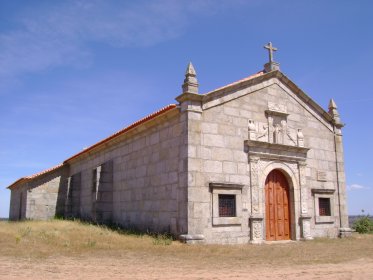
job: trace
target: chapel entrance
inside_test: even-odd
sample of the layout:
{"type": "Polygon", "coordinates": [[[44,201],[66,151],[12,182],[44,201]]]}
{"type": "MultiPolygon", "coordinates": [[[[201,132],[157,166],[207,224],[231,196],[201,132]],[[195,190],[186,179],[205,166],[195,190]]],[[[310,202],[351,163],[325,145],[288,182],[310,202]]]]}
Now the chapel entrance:
{"type": "Polygon", "coordinates": [[[290,238],[290,205],[289,186],[287,180],[281,171],[277,170],[273,170],[268,174],[265,184],[265,193],[266,215],[266,241],[289,240],[290,238]]]}

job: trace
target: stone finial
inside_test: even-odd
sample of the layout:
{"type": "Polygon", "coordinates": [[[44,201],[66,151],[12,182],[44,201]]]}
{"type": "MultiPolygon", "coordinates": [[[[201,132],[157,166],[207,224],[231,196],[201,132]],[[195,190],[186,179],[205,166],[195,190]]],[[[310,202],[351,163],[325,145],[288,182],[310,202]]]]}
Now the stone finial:
{"type": "Polygon", "coordinates": [[[277,48],[273,47],[272,42],[269,42],[268,44],[263,47],[268,50],[269,56],[269,62],[264,65],[264,69],[266,73],[277,70],[280,70],[280,64],[274,61],[273,56],[273,52],[278,50],[277,48]]]}
{"type": "Polygon", "coordinates": [[[198,94],[198,89],[199,85],[196,76],[196,72],[191,62],[189,62],[189,63],[186,70],[184,82],[182,86],[183,92],[184,93],[191,93],[198,94]]]}
{"type": "Polygon", "coordinates": [[[194,68],[194,67],[190,61],[189,63],[186,70],[185,75],[192,75],[196,76],[196,72],[194,68]]]}
{"type": "Polygon", "coordinates": [[[340,118],[337,108],[337,106],[334,100],[332,98],[329,103],[328,110],[329,108],[329,114],[333,119],[335,125],[338,126],[343,127],[343,125],[340,118]]]}
{"type": "Polygon", "coordinates": [[[332,99],[330,99],[328,107],[329,110],[333,109],[337,109],[337,106],[334,100],[332,99]]]}

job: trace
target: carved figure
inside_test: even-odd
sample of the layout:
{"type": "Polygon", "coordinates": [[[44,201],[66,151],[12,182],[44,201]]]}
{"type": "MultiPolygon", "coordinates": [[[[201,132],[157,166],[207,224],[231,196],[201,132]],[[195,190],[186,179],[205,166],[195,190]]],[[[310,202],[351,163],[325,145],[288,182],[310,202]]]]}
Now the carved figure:
{"type": "Polygon", "coordinates": [[[278,123],[276,126],[275,124],[273,138],[273,142],[277,144],[282,144],[282,139],[281,134],[282,130],[280,125],[278,123]]]}
{"type": "Polygon", "coordinates": [[[264,140],[266,141],[269,139],[267,137],[268,135],[268,126],[263,124],[264,125],[259,125],[259,131],[257,136],[257,140],[262,140],[264,137],[268,139],[265,139],[264,140]]]}
{"type": "Polygon", "coordinates": [[[297,136],[297,143],[299,147],[304,147],[304,136],[302,132],[302,129],[298,129],[297,136]]]}
{"type": "Polygon", "coordinates": [[[253,120],[249,120],[249,128],[248,126],[249,134],[249,139],[252,140],[256,140],[256,128],[255,124],[253,120]]]}

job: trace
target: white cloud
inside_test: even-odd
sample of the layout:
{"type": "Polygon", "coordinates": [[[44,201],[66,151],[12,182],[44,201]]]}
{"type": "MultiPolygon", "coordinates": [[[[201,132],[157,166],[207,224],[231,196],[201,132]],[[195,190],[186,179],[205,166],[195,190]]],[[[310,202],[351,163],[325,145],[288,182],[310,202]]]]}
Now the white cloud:
{"type": "Polygon", "coordinates": [[[186,31],[186,27],[194,21],[190,19],[200,16],[212,15],[229,7],[237,8],[243,1],[213,1],[209,0],[187,1],[160,0],[154,1],[113,1],[93,0],[91,1],[70,1],[48,2],[37,5],[31,5],[18,14],[18,20],[14,19],[18,24],[17,28],[0,33],[0,84],[5,81],[11,81],[14,85],[14,77],[21,74],[40,71],[53,67],[64,65],[86,66],[90,64],[92,55],[90,43],[98,42],[116,47],[147,47],[180,36],[186,31]]]}
{"type": "Polygon", "coordinates": [[[356,190],[366,189],[370,189],[370,187],[365,186],[358,184],[350,184],[352,185],[347,185],[347,190],[351,191],[356,190]]]}

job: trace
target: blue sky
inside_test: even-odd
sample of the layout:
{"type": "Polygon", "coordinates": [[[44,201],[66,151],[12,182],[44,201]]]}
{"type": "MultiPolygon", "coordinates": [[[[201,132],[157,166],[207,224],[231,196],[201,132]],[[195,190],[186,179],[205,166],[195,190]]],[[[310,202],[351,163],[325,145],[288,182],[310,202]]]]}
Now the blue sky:
{"type": "Polygon", "coordinates": [[[173,1],[169,0],[151,1],[41,1],[0,0],[0,217],[8,217],[10,192],[5,188],[18,178],[35,173],[59,163],[79,151],[157,109],[174,102],[174,98],[180,94],[186,66],[191,59],[197,71],[201,92],[205,92],[247,76],[261,70],[268,56],[262,46],[271,40],[279,50],[275,55],[276,61],[280,62],[282,71],[323,107],[327,108],[329,99],[334,97],[343,121],[347,124],[343,131],[350,214],[359,214],[361,210],[373,214],[373,153],[371,144],[373,137],[372,113],[373,97],[371,68],[373,64],[373,2],[368,0],[350,1],[343,0],[223,1],[173,1]]]}

